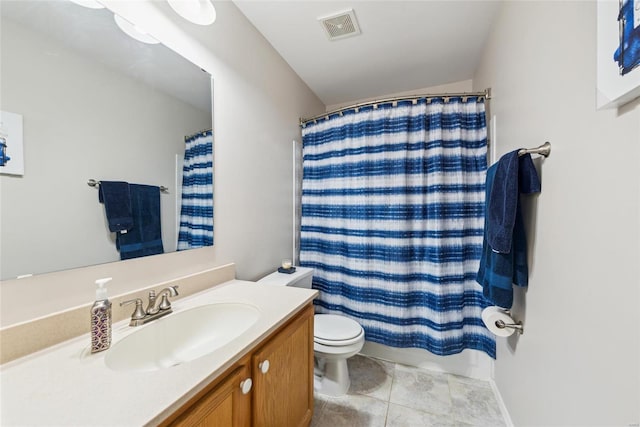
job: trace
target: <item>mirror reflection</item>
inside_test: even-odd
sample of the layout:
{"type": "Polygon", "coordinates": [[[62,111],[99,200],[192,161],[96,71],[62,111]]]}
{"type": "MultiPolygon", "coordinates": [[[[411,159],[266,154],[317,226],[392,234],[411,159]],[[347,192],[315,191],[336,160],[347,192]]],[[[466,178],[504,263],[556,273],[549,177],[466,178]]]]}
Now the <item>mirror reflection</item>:
{"type": "MultiPolygon", "coordinates": [[[[7,280],[23,275],[43,273],[121,260],[118,233],[111,230],[104,203],[99,202],[100,185],[90,186],[89,181],[120,182],[157,189],[159,235],[163,252],[213,245],[212,147],[211,76],[161,44],[145,44],[130,38],[117,27],[112,13],[106,9],[88,9],[67,1],[2,1],[1,16],[1,88],[0,108],[3,117],[21,118],[23,173],[6,173],[0,166],[0,279],[7,280]]],[[[9,149],[18,142],[15,131],[6,137],[9,149]]],[[[131,238],[136,227],[125,230],[131,238]]],[[[1,120],[0,128],[13,127],[1,120]]],[[[142,229],[154,226],[144,223],[142,229]]]]}

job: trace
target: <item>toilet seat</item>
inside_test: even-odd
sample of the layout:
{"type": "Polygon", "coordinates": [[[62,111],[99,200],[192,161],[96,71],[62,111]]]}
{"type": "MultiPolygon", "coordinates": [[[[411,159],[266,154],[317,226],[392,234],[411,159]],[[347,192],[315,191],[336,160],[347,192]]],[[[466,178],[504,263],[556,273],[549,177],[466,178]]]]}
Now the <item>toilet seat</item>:
{"type": "Polygon", "coordinates": [[[314,317],[314,342],[327,346],[331,346],[338,347],[351,345],[363,340],[364,331],[360,324],[353,320],[344,316],[328,314],[316,314],[314,317]]]}

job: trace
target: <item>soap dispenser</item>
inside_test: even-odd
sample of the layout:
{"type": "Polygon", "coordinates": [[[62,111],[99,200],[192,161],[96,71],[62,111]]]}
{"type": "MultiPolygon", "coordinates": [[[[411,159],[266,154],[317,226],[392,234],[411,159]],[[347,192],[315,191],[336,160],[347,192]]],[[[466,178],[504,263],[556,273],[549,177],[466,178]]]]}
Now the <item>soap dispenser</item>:
{"type": "Polygon", "coordinates": [[[103,278],[95,281],[97,286],[96,295],[96,300],[91,309],[91,353],[107,350],[110,346],[111,342],[111,330],[112,320],[111,303],[107,298],[107,294],[106,283],[112,280],[112,278],[103,278]]]}

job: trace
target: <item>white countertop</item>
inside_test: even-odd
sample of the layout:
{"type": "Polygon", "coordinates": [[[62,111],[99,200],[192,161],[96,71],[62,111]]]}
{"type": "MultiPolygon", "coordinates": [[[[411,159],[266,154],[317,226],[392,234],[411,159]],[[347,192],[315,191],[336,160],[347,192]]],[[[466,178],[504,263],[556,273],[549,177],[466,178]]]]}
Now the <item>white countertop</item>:
{"type": "MultiPolygon", "coordinates": [[[[290,318],[292,314],[312,300],[318,292],[303,288],[265,286],[251,282],[233,280],[172,303],[174,313],[200,305],[223,302],[239,302],[253,305],[260,310],[260,318],[252,327],[231,342],[210,354],[184,364],[152,372],[114,372],[104,365],[105,352],[94,354],[89,353],[90,338],[88,334],[0,366],[0,424],[4,426],[28,425],[125,426],[154,425],[163,420],[290,318]]],[[[129,327],[126,320],[113,324],[112,345],[131,333],[147,326],[129,327]]]]}

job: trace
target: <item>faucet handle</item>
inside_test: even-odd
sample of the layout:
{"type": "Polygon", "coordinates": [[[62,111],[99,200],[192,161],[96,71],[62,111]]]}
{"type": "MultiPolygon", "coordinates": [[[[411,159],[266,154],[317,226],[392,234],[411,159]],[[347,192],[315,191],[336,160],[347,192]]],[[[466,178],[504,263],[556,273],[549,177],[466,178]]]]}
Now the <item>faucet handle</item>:
{"type": "Polygon", "coordinates": [[[159,309],[162,310],[167,310],[171,308],[171,303],[169,302],[167,294],[163,294],[159,305],[159,309]]]}
{"type": "Polygon", "coordinates": [[[175,286],[170,286],[165,289],[161,292],[162,297],[159,306],[158,306],[160,310],[167,310],[171,308],[171,304],[169,300],[168,301],[168,296],[175,296],[179,295],[178,290],[177,292],[178,285],[173,285],[175,286]]]}
{"type": "Polygon", "coordinates": [[[135,299],[124,301],[120,303],[120,306],[130,305],[128,304],[134,303],[136,304],[134,312],[132,313],[131,320],[139,320],[144,318],[145,317],[145,313],[142,307],[143,303],[143,301],[139,298],[135,298],[135,299]]]}

